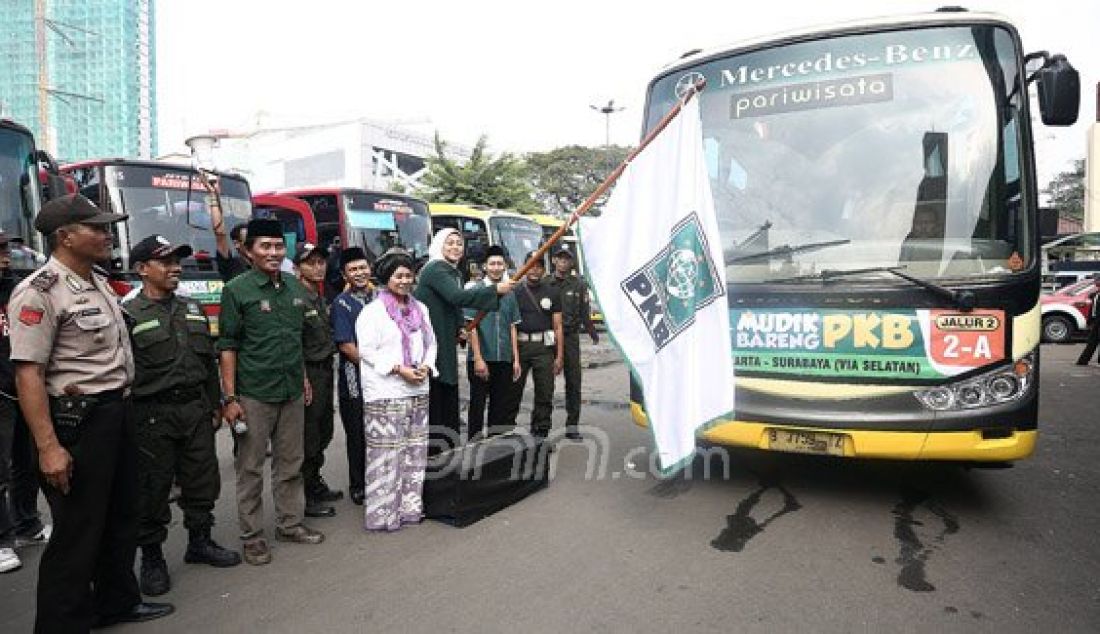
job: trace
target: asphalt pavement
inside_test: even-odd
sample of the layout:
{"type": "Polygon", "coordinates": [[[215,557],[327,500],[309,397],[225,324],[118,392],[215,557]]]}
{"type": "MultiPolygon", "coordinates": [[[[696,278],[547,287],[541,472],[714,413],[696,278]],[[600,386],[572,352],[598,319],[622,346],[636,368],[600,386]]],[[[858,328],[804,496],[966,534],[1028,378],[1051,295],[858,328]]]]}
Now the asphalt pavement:
{"type": "MultiPolygon", "coordinates": [[[[177,614],[151,624],[120,627],[119,631],[180,632],[562,632],[650,632],[655,631],[816,632],[890,631],[1100,632],[1100,513],[1096,488],[1100,471],[1100,366],[1073,366],[1080,345],[1043,346],[1041,370],[1041,434],[1035,455],[1009,469],[965,469],[957,465],[843,460],[743,450],[715,453],[675,479],[663,480],[649,472],[649,433],[632,425],[626,405],[627,372],[608,345],[588,346],[584,420],[596,442],[560,445],[550,488],[463,530],[432,521],[391,534],[366,534],[362,529],[362,508],[342,500],[335,518],[312,521],[329,538],[319,547],[274,543],[272,565],[221,570],[182,563],[186,535],[177,509],[167,548],[174,589],[162,599],[176,603],[177,614]]],[[[0,577],[0,632],[29,632],[33,621],[37,550],[25,549],[25,569],[0,577]]],[[[224,485],[214,534],[224,545],[237,545],[229,437],[223,433],[219,444],[224,485]]],[[[347,485],[342,435],[337,432],[324,473],[333,486],[347,485]]]]}

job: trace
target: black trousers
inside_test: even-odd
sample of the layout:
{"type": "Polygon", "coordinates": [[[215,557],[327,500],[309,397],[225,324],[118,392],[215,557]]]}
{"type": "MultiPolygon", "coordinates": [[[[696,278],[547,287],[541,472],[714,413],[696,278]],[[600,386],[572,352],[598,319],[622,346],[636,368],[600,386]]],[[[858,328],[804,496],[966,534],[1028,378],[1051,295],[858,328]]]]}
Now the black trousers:
{"type": "Polygon", "coordinates": [[[429,382],[429,436],[428,455],[433,456],[460,444],[459,392],[457,384],[447,384],[430,377],[429,382]]]}
{"type": "MultiPolygon", "coordinates": [[[[1087,365],[1090,361],[1100,344],[1100,317],[1093,319],[1089,327],[1089,332],[1087,341],[1084,349],[1077,360],[1077,364],[1082,365],[1087,365]]],[[[1100,357],[1096,360],[1100,363],[1100,357]]]]}
{"type": "Polygon", "coordinates": [[[362,492],[365,487],[365,453],[366,449],[364,421],[363,416],[363,400],[359,397],[353,397],[346,394],[341,390],[339,401],[340,416],[345,433],[346,443],[346,450],[349,474],[349,490],[355,492],[362,492]]]}
{"type": "Polygon", "coordinates": [[[313,497],[321,485],[321,477],[320,472],[325,460],[324,453],[332,440],[334,428],[333,384],[334,372],[332,360],[326,362],[306,364],[306,372],[312,388],[312,400],[310,405],[306,406],[304,416],[304,455],[301,472],[303,476],[305,489],[307,498],[313,497]]]}
{"type": "Polygon", "coordinates": [[[470,386],[470,401],[468,413],[468,437],[472,440],[483,430],[485,422],[486,402],[488,402],[488,435],[495,435],[503,433],[515,426],[515,420],[512,416],[514,395],[512,375],[513,367],[511,362],[487,362],[490,377],[486,380],[478,377],[473,373],[472,367],[468,368],[468,374],[470,386]]]}
{"type": "Polygon", "coordinates": [[[580,335],[576,332],[563,334],[563,371],[565,382],[565,399],[567,416],[566,423],[567,428],[575,429],[579,422],[581,409],[582,375],[580,335]]]}
{"type": "Polygon", "coordinates": [[[168,500],[173,482],[180,486],[180,496],[177,503],[183,514],[184,526],[191,532],[206,532],[214,523],[213,509],[220,493],[221,480],[216,449],[216,431],[212,424],[211,408],[204,399],[198,398],[182,403],[172,403],[154,398],[132,402],[131,409],[139,451],[138,466],[140,490],[138,544],[142,546],[161,544],[166,540],[172,515],[168,500]]]}
{"type": "Polygon", "coordinates": [[[68,442],[67,447],[74,461],[70,492],[66,495],[51,486],[43,486],[50,507],[54,525],[52,536],[41,558],[39,570],[35,633],[87,632],[95,615],[108,616],[128,611],[142,600],[133,570],[138,522],[138,494],[137,453],[132,421],[127,415],[127,406],[119,397],[95,406],[81,426],[79,438],[68,442]]]}
{"type": "Polygon", "coordinates": [[[16,538],[31,538],[44,528],[37,509],[37,499],[39,488],[37,476],[35,472],[36,454],[33,443],[16,401],[0,396],[0,547],[12,547],[16,538]]]}

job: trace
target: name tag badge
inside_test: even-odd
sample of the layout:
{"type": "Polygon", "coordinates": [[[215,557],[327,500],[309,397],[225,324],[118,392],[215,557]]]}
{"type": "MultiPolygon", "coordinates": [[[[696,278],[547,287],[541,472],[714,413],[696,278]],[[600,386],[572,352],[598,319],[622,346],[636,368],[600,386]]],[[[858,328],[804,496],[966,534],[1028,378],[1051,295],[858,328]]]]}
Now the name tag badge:
{"type": "Polygon", "coordinates": [[[297,307],[300,307],[305,305],[305,303],[303,299],[299,298],[294,298],[293,301],[293,305],[297,307]]]}
{"type": "Polygon", "coordinates": [[[266,299],[261,299],[259,305],[261,312],[270,313],[272,310],[270,302],[266,299]]]}

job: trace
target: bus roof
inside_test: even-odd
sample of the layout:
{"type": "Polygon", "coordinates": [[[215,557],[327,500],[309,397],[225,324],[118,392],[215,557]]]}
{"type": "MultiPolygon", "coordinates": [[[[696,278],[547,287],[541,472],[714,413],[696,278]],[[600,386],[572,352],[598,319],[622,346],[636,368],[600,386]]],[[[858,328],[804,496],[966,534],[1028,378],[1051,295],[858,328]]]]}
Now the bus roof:
{"type": "MultiPolygon", "coordinates": [[[[79,169],[111,165],[146,167],[166,169],[174,169],[182,171],[195,171],[194,167],[188,164],[169,161],[119,158],[97,158],[64,164],[58,169],[62,172],[68,172],[79,169]]],[[[246,181],[245,177],[239,173],[214,170],[205,170],[220,177],[246,181]]]]}
{"type": "Polygon", "coordinates": [[[6,128],[26,135],[33,138],[33,134],[30,129],[8,118],[0,118],[0,128],[6,128]]]}
{"type": "Polygon", "coordinates": [[[893,16],[882,16],[809,27],[760,36],[736,42],[726,46],[692,51],[667,64],[656,74],[656,78],[717,58],[771,45],[787,44],[816,39],[829,35],[892,30],[918,26],[987,23],[996,23],[1016,31],[1010,20],[1001,14],[989,12],[974,12],[963,10],[953,10],[893,16]]]}
{"type": "Polygon", "coordinates": [[[484,205],[453,203],[430,203],[429,208],[431,216],[465,216],[485,220],[492,217],[500,217],[523,218],[537,224],[534,216],[522,214],[516,212],[489,207],[484,205]]]}
{"type": "Polygon", "coordinates": [[[423,199],[412,195],[389,191],[349,187],[330,187],[320,186],[318,187],[300,187],[279,189],[272,192],[266,192],[280,195],[291,196],[335,195],[342,194],[363,194],[383,196],[403,198],[423,202],[427,204],[423,199]]]}
{"type": "Polygon", "coordinates": [[[550,227],[557,228],[564,224],[564,219],[548,214],[534,214],[529,216],[532,219],[540,225],[546,227],[550,227]]]}

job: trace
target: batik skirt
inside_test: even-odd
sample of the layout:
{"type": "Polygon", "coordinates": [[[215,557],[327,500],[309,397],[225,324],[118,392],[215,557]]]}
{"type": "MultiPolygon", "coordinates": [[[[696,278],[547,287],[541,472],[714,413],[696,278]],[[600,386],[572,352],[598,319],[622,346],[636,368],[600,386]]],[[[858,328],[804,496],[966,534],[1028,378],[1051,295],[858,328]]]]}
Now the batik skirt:
{"type": "Polygon", "coordinates": [[[366,441],[365,496],[365,529],[370,530],[398,530],[402,525],[421,522],[423,515],[422,493],[427,459],[428,431],[428,394],[410,397],[367,401],[364,405],[364,421],[366,441]]]}

